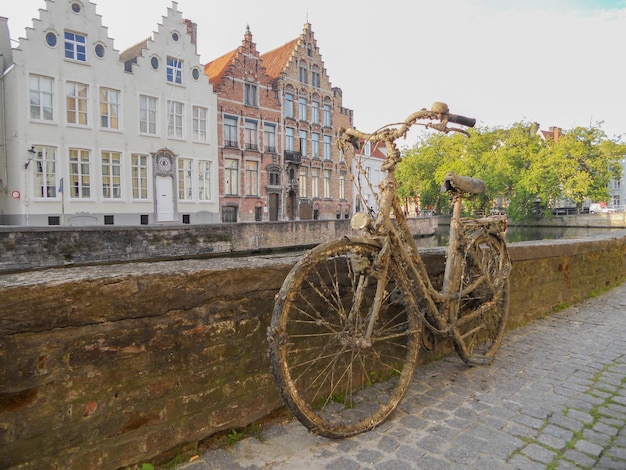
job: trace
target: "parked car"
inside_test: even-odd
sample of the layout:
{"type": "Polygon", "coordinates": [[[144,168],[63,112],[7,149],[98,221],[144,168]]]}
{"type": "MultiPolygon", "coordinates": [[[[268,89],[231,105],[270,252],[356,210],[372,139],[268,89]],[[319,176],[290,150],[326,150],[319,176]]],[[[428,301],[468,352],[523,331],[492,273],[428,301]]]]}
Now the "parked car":
{"type": "Polygon", "coordinates": [[[616,209],[603,206],[602,204],[598,203],[592,203],[589,208],[589,212],[592,214],[597,213],[614,213],[616,209]]]}

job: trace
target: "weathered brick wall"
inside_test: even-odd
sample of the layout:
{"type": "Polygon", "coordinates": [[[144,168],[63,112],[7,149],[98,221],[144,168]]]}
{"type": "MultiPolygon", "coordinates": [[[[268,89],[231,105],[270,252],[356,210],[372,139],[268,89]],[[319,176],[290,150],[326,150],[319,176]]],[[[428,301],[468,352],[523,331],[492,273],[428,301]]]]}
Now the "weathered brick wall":
{"type": "MultiPolygon", "coordinates": [[[[273,298],[296,257],[257,257],[233,259],[215,259],[89,267],[0,275],[0,467],[5,468],[90,468],[115,469],[150,459],[181,444],[198,441],[218,431],[244,426],[281,406],[270,375],[265,334],[273,305],[273,298]]],[[[548,313],[555,307],[580,300],[593,292],[613,286],[626,276],[626,231],[586,240],[519,243],[510,247],[514,265],[511,282],[512,328],[548,313]]],[[[429,249],[422,251],[430,273],[440,275],[444,259],[443,249],[429,249]]],[[[436,355],[449,345],[441,343],[436,355]]]]}

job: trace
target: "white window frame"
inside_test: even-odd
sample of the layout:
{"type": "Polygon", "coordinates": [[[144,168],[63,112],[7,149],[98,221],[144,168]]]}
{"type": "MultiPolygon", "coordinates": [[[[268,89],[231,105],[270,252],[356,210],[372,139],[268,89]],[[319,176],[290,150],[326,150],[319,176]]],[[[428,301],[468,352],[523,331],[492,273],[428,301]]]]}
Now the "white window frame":
{"type": "Polygon", "coordinates": [[[140,117],[139,115],[140,124],[139,130],[141,134],[152,135],[157,135],[158,99],[147,95],[140,95],[139,99],[140,117]]]}
{"type": "Polygon", "coordinates": [[[65,191],[69,190],[70,199],[92,199],[92,192],[91,176],[93,172],[91,170],[91,153],[88,149],[74,148],[69,148],[69,174],[70,180],[65,191]]]}
{"type": "Polygon", "coordinates": [[[245,188],[244,186],[246,196],[259,196],[259,162],[256,160],[246,160],[244,163],[244,180],[245,188]]]}
{"type": "Polygon", "coordinates": [[[102,196],[104,200],[114,200],[121,199],[121,153],[114,151],[101,151],[101,158],[102,180],[102,196]]]}
{"type": "Polygon", "coordinates": [[[193,106],[192,110],[193,130],[193,140],[200,142],[208,142],[208,108],[199,106],[193,106]]]}
{"type": "Polygon", "coordinates": [[[193,160],[189,158],[179,157],[177,160],[178,184],[178,198],[182,201],[189,201],[193,200],[193,160]]]}
{"type": "Polygon", "coordinates": [[[66,59],[78,62],[85,63],[87,62],[86,46],[87,44],[87,36],[83,34],[70,31],[64,31],[64,55],[66,59]]]}
{"type": "Polygon", "coordinates": [[[240,191],[239,184],[239,159],[224,158],[224,189],[225,195],[230,196],[238,196],[240,191]]]}
{"type": "Polygon", "coordinates": [[[30,75],[29,80],[29,97],[30,119],[49,122],[54,121],[54,78],[38,75],[30,75]],[[36,110],[36,114],[32,112],[36,110]]]}
{"type": "Polygon", "coordinates": [[[119,90],[103,87],[101,87],[99,92],[100,106],[100,127],[103,129],[109,129],[120,130],[120,99],[121,95],[119,90]]]}
{"type": "Polygon", "coordinates": [[[182,139],[184,136],[183,121],[184,123],[184,103],[178,101],[168,100],[167,103],[167,135],[170,137],[182,139]]]}
{"type": "Polygon", "coordinates": [[[177,85],[183,85],[183,77],[182,73],[183,69],[183,61],[174,57],[168,56],[166,59],[166,78],[167,82],[177,85]]]}
{"type": "Polygon", "coordinates": [[[87,127],[89,124],[88,109],[89,111],[89,85],[83,83],[71,81],[66,81],[66,119],[68,124],[79,126],[87,127]]]}
{"type": "Polygon", "coordinates": [[[34,146],[35,152],[35,158],[33,162],[35,166],[35,198],[40,199],[57,199],[57,185],[56,162],[56,153],[57,149],[55,147],[41,146],[34,146]]]}
{"type": "Polygon", "coordinates": [[[132,194],[132,198],[135,200],[148,200],[148,155],[140,154],[132,154],[131,159],[132,194]]]}
{"type": "Polygon", "coordinates": [[[212,184],[211,180],[212,166],[212,162],[205,160],[198,160],[198,197],[199,201],[204,202],[212,201],[212,184]]]}

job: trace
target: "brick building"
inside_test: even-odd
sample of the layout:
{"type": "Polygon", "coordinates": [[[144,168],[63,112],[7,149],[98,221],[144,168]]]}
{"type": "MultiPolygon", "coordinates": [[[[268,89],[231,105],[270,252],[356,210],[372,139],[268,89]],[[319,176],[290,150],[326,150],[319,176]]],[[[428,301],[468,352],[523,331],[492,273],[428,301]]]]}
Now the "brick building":
{"type": "Polygon", "coordinates": [[[248,26],[240,46],[205,65],[205,71],[218,96],[218,107],[217,111],[220,209],[222,222],[283,220],[281,200],[282,190],[281,142],[282,138],[281,106],[276,93],[272,88],[272,82],[266,72],[248,26]]]}
{"type": "Polygon", "coordinates": [[[285,219],[318,219],[347,218],[353,210],[352,186],[349,182],[347,166],[335,144],[338,128],[352,126],[353,111],[343,107],[341,89],[331,85],[310,24],[306,23],[300,36],[278,48],[261,55],[266,69],[280,100],[284,129],[284,156],[283,167],[285,176],[284,197],[285,219]]]}

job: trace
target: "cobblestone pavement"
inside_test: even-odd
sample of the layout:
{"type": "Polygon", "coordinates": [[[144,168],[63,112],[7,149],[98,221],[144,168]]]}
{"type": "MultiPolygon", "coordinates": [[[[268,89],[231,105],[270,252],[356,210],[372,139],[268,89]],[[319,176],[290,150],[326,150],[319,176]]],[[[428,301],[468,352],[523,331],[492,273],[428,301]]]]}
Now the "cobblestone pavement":
{"type": "Polygon", "coordinates": [[[481,469],[570,469],[577,468],[626,469],[626,283],[605,294],[508,333],[493,366],[469,368],[456,358],[452,357],[417,368],[410,390],[391,417],[377,429],[349,439],[331,440],[312,434],[296,421],[268,426],[261,439],[247,438],[228,448],[208,451],[192,462],[178,466],[179,470],[234,469],[481,469]]]}

